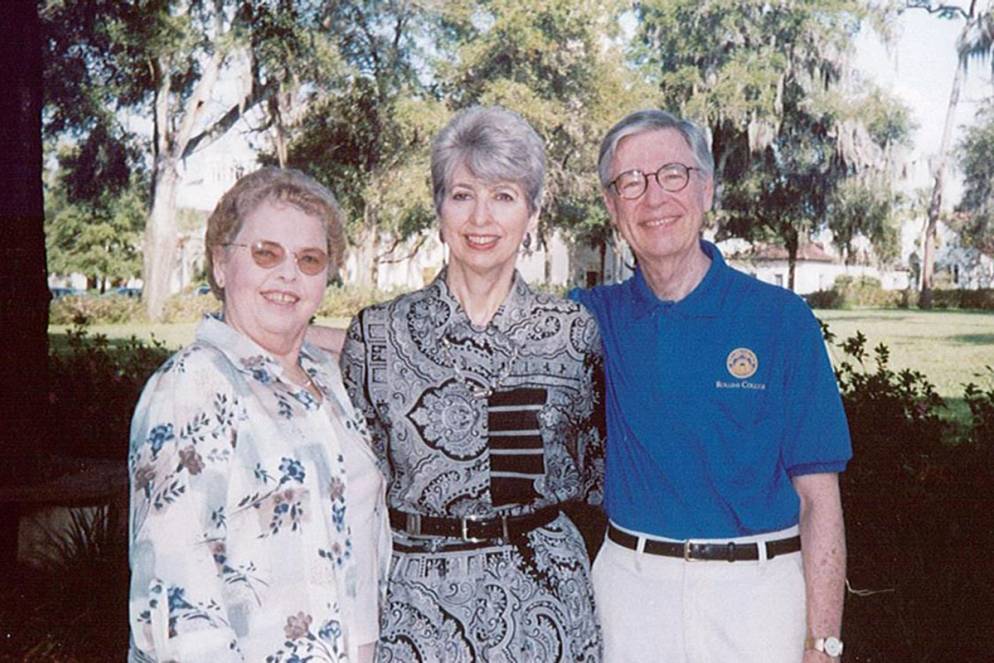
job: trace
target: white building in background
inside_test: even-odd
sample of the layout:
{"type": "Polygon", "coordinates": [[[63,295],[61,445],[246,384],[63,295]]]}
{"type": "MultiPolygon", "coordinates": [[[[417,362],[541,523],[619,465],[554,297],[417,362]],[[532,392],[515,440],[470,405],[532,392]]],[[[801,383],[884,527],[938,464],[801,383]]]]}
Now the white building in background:
{"type": "MultiPolygon", "coordinates": [[[[845,276],[853,278],[868,277],[879,280],[882,288],[887,290],[904,289],[910,286],[910,270],[902,268],[888,270],[865,264],[845,264],[838,255],[828,250],[820,243],[810,242],[799,246],[795,264],[794,292],[801,295],[831,289],[838,277],[845,276]]],[[[786,288],[789,281],[789,267],[787,251],[782,246],[766,245],[749,246],[745,249],[726,247],[724,242],[720,244],[730,265],[763,281],[786,288]]]]}
{"type": "MultiPolygon", "coordinates": [[[[934,283],[937,288],[975,289],[994,288],[994,257],[975,248],[964,246],[960,234],[940,221],[937,226],[937,235],[934,274],[934,283]]],[[[921,271],[921,250],[924,227],[924,219],[909,220],[902,229],[904,242],[902,257],[913,273],[913,287],[920,287],[921,271]]]]}

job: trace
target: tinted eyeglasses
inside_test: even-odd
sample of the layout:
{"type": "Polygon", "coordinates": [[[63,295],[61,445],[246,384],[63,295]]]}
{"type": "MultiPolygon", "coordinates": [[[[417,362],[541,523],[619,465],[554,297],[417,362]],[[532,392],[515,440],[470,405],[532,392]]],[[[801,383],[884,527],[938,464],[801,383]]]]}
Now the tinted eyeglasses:
{"type": "Polygon", "coordinates": [[[616,177],[610,184],[621,198],[632,200],[641,197],[647,189],[649,178],[653,177],[663,190],[674,193],[683,190],[689,182],[690,171],[702,169],[674,162],[663,165],[656,172],[648,174],[636,169],[623,172],[616,177]]]}
{"type": "MultiPolygon", "coordinates": [[[[222,246],[229,247],[239,247],[248,249],[255,264],[264,269],[271,269],[283,263],[287,255],[287,249],[279,243],[266,240],[260,240],[250,244],[229,243],[222,246]]],[[[303,274],[312,276],[318,274],[328,266],[329,256],[325,251],[315,248],[307,248],[297,252],[293,252],[293,256],[298,268],[303,274]]]]}

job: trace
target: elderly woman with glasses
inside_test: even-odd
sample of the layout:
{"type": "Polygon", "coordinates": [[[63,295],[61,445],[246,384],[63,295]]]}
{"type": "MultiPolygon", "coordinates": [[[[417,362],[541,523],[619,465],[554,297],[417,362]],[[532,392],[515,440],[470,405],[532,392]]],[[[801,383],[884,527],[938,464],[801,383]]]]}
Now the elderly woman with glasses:
{"type": "Polygon", "coordinates": [[[213,291],[223,301],[223,315],[203,319],[193,343],[169,359],[148,381],[133,417],[129,463],[131,482],[130,552],[132,575],[130,602],[131,661],[371,661],[378,634],[379,588],[389,560],[389,537],[383,493],[384,481],[332,357],[304,342],[304,333],[323,296],[330,272],[339,266],[344,246],[340,211],[330,191],[293,169],[264,168],[241,179],[225,194],[208,220],[206,239],[208,277],[213,291]]]}
{"type": "Polygon", "coordinates": [[[475,107],[456,115],[434,140],[431,159],[434,202],[449,261],[429,286],[361,311],[351,323],[341,359],[348,395],[366,417],[378,456],[389,473],[387,493],[394,548],[377,652],[377,661],[516,662],[601,661],[601,646],[584,539],[565,511],[577,503],[599,499],[602,452],[598,407],[599,338],[593,319],[577,304],[532,291],[516,271],[516,259],[537,225],[546,160],[541,139],[521,117],[504,109],[475,107]]]}

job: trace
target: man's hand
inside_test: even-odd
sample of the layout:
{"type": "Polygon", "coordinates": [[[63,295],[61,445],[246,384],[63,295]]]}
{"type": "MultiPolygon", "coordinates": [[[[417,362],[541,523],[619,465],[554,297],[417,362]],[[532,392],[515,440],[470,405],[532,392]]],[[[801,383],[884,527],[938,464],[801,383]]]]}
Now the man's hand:
{"type": "Polygon", "coordinates": [[[340,354],[344,344],[346,336],[345,330],[336,328],[318,325],[310,325],[306,332],[305,339],[309,342],[337,356],[340,354]]]}

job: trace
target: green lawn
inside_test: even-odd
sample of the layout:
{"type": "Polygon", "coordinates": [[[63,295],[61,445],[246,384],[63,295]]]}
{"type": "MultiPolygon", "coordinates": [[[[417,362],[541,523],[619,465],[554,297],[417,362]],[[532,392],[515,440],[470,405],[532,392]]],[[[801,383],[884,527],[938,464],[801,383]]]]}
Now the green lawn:
{"type": "MultiPolygon", "coordinates": [[[[896,370],[908,368],[919,370],[934,384],[939,394],[949,402],[952,418],[961,419],[968,415],[963,399],[963,384],[970,381],[978,382],[976,375],[986,365],[994,365],[994,312],[965,312],[874,309],[870,310],[816,310],[816,315],[828,324],[840,342],[861,330],[867,338],[868,351],[883,341],[891,351],[891,367],[896,370]]],[[[95,325],[89,328],[92,334],[103,334],[113,341],[122,341],[133,335],[145,340],[155,337],[171,348],[178,348],[192,340],[196,323],[162,325],[140,324],[112,325],[95,325]]],[[[53,347],[62,347],[65,342],[65,326],[51,326],[50,337],[53,347]]],[[[344,318],[319,319],[321,324],[344,328],[349,320],[344,318]]],[[[833,361],[839,361],[844,357],[840,348],[832,348],[833,361]]]]}
{"type": "MultiPolygon", "coordinates": [[[[986,366],[994,366],[994,312],[968,311],[934,311],[875,309],[871,310],[816,310],[815,314],[826,323],[840,342],[860,331],[867,337],[867,349],[871,350],[882,342],[890,349],[890,368],[897,370],[908,368],[922,372],[946,401],[950,408],[949,417],[961,421],[968,420],[969,412],[963,400],[963,385],[970,381],[981,384],[977,374],[986,366]]],[[[830,349],[834,361],[839,361],[845,356],[840,348],[834,347],[830,349]]]]}
{"type": "MultiPolygon", "coordinates": [[[[106,325],[92,325],[86,328],[90,335],[104,334],[112,344],[121,344],[133,336],[146,342],[154,338],[165,343],[167,348],[177,349],[189,343],[193,340],[198,322],[167,324],[135,323],[106,325]]],[[[49,329],[49,338],[51,346],[56,349],[65,348],[68,326],[64,325],[51,325],[49,329]]],[[[345,329],[350,320],[343,318],[318,318],[317,323],[345,329]]]]}

